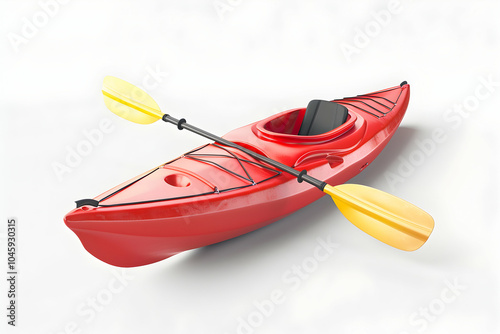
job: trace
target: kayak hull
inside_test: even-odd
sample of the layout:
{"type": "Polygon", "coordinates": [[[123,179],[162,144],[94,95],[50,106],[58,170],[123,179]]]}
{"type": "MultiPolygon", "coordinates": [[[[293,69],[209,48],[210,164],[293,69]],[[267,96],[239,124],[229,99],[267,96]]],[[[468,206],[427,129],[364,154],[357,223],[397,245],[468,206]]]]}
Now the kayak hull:
{"type": "MultiPolygon", "coordinates": [[[[96,197],[99,206],[84,205],[69,212],[64,219],[67,226],[74,231],[88,252],[104,262],[121,267],[133,267],[157,262],[184,251],[220,242],[256,230],[284,217],[322,197],[324,193],[309,184],[299,183],[293,176],[274,170],[240,151],[217,144],[209,144],[145,173],[96,197]],[[226,172],[229,167],[241,169],[241,175],[233,175],[226,172]],[[163,198],[165,193],[175,195],[167,199],[163,198]]],[[[276,133],[276,124],[287,126],[297,118],[303,117],[303,109],[287,111],[228,133],[225,138],[299,170],[306,169],[308,174],[333,185],[342,184],[359,173],[371,163],[387,144],[397,129],[405,113],[409,99],[409,84],[360,96],[365,98],[348,98],[334,101],[347,107],[349,112],[349,118],[340,130],[315,138],[301,138],[293,133],[293,128],[276,133]],[[370,103],[382,111],[379,115],[369,108],[370,103]],[[392,103],[384,102],[382,96],[392,103]]]]}

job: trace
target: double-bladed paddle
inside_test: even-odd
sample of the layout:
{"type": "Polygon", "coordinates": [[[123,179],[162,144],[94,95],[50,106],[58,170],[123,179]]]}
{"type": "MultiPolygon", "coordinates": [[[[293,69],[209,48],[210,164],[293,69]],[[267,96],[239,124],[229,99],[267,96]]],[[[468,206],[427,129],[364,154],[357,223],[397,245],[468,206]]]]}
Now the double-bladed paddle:
{"type": "Polygon", "coordinates": [[[345,184],[333,186],[295,169],[245,148],[187,123],[185,119],[176,119],[167,114],[163,114],[154,99],[141,89],[123,80],[108,75],[104,80],[102,91],[106,106],[115,114],[130,121],[141,124],[149,124],[161,119],[177,126],[180,130],[185,129],[226,146],[235,148],[282,171],[286,172],[296,177],[299,182],[305,181],[331,196],[337,206],[344,216],[356,226],[368,234],[389,245],[402,250],[409,251],[416,250],[424,244],[433,230],[434,224],[433,218],[426,212],[410,203],[387,193],[370,187],[353,184],[345,184]]]}

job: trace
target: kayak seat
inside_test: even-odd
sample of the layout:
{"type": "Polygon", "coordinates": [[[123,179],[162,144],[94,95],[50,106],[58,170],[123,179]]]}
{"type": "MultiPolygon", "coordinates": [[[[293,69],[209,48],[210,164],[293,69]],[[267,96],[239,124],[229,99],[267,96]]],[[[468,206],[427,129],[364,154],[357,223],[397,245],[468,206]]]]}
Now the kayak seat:
{"type": "Polygon", "coordinates": [[[348,111],[346,107],[334,102],[322,100],[311,100],[308,105],[299,131],[298,135],[309,136],[317,135],[328,132],[345,123],[348,115],[348,111]]]}

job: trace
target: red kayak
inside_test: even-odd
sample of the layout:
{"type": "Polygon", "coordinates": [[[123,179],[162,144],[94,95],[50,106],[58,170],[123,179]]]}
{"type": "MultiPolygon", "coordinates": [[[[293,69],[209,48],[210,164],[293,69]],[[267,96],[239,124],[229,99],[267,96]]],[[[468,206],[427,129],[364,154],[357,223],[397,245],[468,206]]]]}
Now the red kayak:
{"type": "MultiPolygon", "coordinates": [[[[253,158],[240,150],[217,143],[209,143],[160,166],[150,170],[90,200],[77,201],[77,208],[68,213],[64,219],[67,226],[76,233],[87,251],[104,262],[121,267],[141,266],[162,260],[181,252],[226,240],[263,227],[319,199],[325,194],[307,183],[298,183],[296,178],[253,158]]],[[[309,175],[335,186],[344,183],[367,167],[383,149],[397,129],[408,107],[410,86],[404,81],[400,86],[362,95],[331,101],[312,100],[306,108],[292,109],[229,132],[223,138],[296,169],[307,170],[309,175]]]]}

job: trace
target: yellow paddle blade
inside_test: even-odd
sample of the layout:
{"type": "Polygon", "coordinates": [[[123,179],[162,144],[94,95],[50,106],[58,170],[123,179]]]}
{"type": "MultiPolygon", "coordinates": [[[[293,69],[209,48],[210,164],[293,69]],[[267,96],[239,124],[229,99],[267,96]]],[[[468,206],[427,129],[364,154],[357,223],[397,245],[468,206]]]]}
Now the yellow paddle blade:
{"type": "Polygon", "coordinates": [[[344,215],[349,220],[360,229],[383,242],[396,248],[407,251],[413,251],[419,248],[426,242],[434,227],[434,220],[428,213],[410,203],[399,198],[379,190],[366,186],[351,184],[345,184],[334,187],[327,185],[323,191],[331,196],[339,209],[344,215]]]}
{"type": "Polygon", "coordinates": [[[150,124],[162,118],[163,114],[154,99],[141,89],[125,81],[115,77],[109,76],[104,77],[102,92],[104,96],[104,101],[108,109],[119,116],[133,122],[140,124],[150,124]]]}

